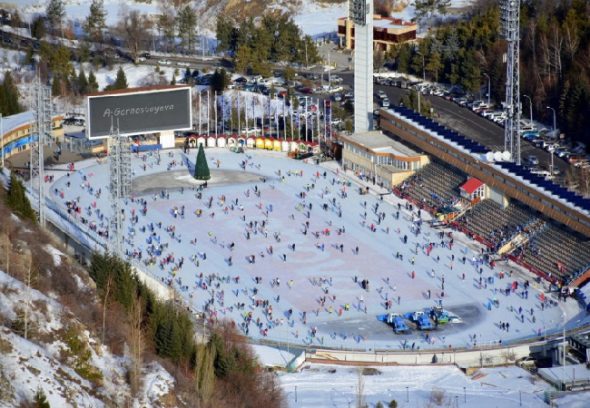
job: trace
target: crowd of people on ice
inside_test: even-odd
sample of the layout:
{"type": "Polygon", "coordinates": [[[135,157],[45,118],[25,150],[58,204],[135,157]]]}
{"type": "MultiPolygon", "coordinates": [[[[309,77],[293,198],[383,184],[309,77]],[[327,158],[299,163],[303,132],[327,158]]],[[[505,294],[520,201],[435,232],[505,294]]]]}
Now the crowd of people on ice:
{"type": "MultiPolygon", "coordinates": [[[[274,172],[273,177],[263,176],[255,183],[246,184],[242,191],[233,196],[219,190],[200,187],[182,188],[172,191],[166,189],[140,197],[128,197],[121,212],[125,220],[125,253],[128,259],[148,268],[157,268],[159,280],[185,294],[193,306],[213,320],[232,316],[244,334],[266,337],[282,326],[281,335],[288,330],[293,341],[324,344],[326,335],[333,339],[364,341],[367,335],[361,333],[318,329],[318,321],[345,318],[355,313],[383,312],[402,307],[403,293],[397,288],[414,284],[417,274],[425,274],[434,283],[435,290],[423,289],[424,303],[442,305],[449,295],[448,283],[451,278],[454,286],[469,285],[469,277],[484,297],[490,296],[486,306],[489,310],[503,306],[512,311],[513,320],[496,323],[498,330],[508,333],[515,324],[538,324],[534,310],[513,305],[529,298],[530,282],[511,275],[513,271],[498,268],[492,255],[483,250],[474,254],[465,247],[456,247],[453,232],[433,230],[427,226],[421,210],[406,202],[386,203],[383,196],[367,196],[364,187],[356,195],[350,177],[339,170],[334,171],[317,168],[314,172],[294,166],[294,161],[274,172]],[[272,279],[242,274],[234,258],[235,248],[244,246],[251,250],[244,262],[253,267],[276,255],[285,264],[300,250],[300,246],[284,240],[282,232],[273,228],[275,204],[265,197],[281,184],[300,185],[304,185],[296,193],[295,211],[287,217],[316,251],[332,250],[335,258],[347,251],[362,257],[363,245],[371,246],[367,239],[360,245],[347,238],[347,221],[357,222],[375,239],[391,240],[396,259],[407,264],[410,274],[383,273],[382,282],[370,282],[359,270],[352,280],[359,290],[355,297],[343,298],[333,281],[334,276],[317,276],[306,279],[312,287],[304,290],[315,299],[315,307],[299,311],[277,293],[280,288],[294,289],[304,281],[297,276],[282,276],[279,270],[272,279]],[[244,233],[228,242],[220,242],[214,230],[206,232],[206,236],[183,237],[178,226],[191,222],[197,232],[201,217],[214,219],[221,216],[219,228],[225,223],[241,223],[244,233]],[[169,206],[168,217],[157,221],[147,216],[153,204],[162,202],[169,206]],[[219,271],[203,272],[208,256],[223,257],[225,267],[219,271]],[[430,257],[438,266],[425,271],[418,270],[417,257],[430,257]],[[360,203],[359,216],[344,213],[344,200],[360,203]],[[177,253],[176,248],[184,240],[190,243],[193,253],[177,253]],[[181,200],[197,200],[199,207],[192,214],[181,200]],[[290,183],[291,178],[298,178],[298,183],[290,183]],[[258,211],[247,212],[254,205],[258,211]]],[[[51,195],[73,219],[88,225],[101,238],[108,238],[110,223],[109,211],[97,204],[106,186],[94,185],[92,170],[70,170],[64,182],[55,184],[51,195]]],[[[161,153],[156,151],[139,155],[138,175],[154,173],[163,167],[167,170],[179,169],[187,164],[186,156],[178,157],[178,152],[161,153]]],[[[238,166],[243,170],[261,171],[263,165],[247,154],[238,166]]],[[[557,305],[542,294],[536,300],[540,311],[557,305]]],[[[422,333],[422,341],[430,345],[445,337],[422,333]]],[[[477,344],[478,335],[469,335],[468,340],[456,345],[477,344]]],[[[223,164],[219,159],[211,158],[218,168],[223,164]]]]}

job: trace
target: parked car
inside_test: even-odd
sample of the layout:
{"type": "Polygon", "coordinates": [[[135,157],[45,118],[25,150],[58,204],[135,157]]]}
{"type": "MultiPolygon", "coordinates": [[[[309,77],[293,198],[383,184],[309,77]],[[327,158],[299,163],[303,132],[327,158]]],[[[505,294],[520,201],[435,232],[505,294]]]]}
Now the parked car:
{"type": "Polygon", "coordinates": [[[389,99],[386,98],[381,101],[381,104],[383,108],[388,108],[390,107],[390,103],[389,99]]]}
{"type": "Polygon", "coordinates": [[[537,156],[533,155],[528,155],[527,158],[527,163],[532,166],[536,166],[539,165],[539,160],[537,156]]]}

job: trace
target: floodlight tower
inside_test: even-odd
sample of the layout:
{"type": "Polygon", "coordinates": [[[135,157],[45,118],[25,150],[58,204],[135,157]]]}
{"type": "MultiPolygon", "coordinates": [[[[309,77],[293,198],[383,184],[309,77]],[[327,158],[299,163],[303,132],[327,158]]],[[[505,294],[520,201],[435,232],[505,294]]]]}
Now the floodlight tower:
{"type": "Polygon", "coordinates": [[[44,147],[47,142],[51,140],[52,122],[51,124],[52,113],[51,88],[41,83],[39,77],[36,84],[32,87],[32,101],[35,118],[32,126],[30,152],[30,188],[31,194],[37,205],[39,224],[45,226],[45,208],[44,185],[44,147]],[[35,141],[34,136],[37,136],[35,141]]]}
{"type": "Polygon", "coordinates": [[[521,164],[520,144],[520,119],[521,115],[520,92],[519,63],[519,47],[520,43],[519,22],[520,0],[500,0],[502,26],[501,27],[502,34],[507,42],[507,51],[506,58],[507,68],[506,91],[506,99],[504,107],[507,116],[505,123],[505,150],[510,152],[513,160],[519,165],[521,164]]]}
{"type": "Polygon", "coordinates": [[[111,251],[122,259],[125,259],[124,254],[124,239],[125,235],[124,224],[124,210],[126,205],[124,201],[128,196],[131,189],[131,146],[128,136],[120,136],[117,122],[117,129],[111,128],[111,137],[109,137],[110,190],[113,212],[111,218],[109,234],[109,238],[111,245],[111,251]]]}
{"type": "Polygon", "coordinates": [[[354,132],[360,132],[367,131],[373,129],[373,120],[372,116],[373,106],[373,0],[349,0],[349,17],[354,23],[354,28],[355,32],[354,39],[354,132]]]}

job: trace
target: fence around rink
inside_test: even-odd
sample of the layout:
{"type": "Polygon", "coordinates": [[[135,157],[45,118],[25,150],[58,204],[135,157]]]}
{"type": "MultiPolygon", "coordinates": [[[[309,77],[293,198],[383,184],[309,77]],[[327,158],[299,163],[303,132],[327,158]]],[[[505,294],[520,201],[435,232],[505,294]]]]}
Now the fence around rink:
{"type": "MultiPolygon", "coordinates": [[[[297,366],[301,366],[303,356],[305,361],[337,364],[368,365],[456,365],[466,368],[511,364],[529,355],[531,346],[543,344],[562,337],[562,330],[558,327],[545,331],[542,336],[524,336],[500,342],[495,341],[479,343],[476,347],[439,348],[415,350],[378,349],[368,341],[363,348],[338,348],[292,343],[292,339],[280,339],[275,336],[271,339],[250,339],[251,343],[264,344],[285,349],[300,350],[297,366]]],[[[106,250],[105,238],[81,223],[73,216],[64,211],[51,198],[46,198],[47,211],[47,219],[65,234],[90,251],[106,250]]],[[[148,278],[150,282],[149,287],[153,284],[157,293],[168,293],[169,299],[184,299],[179,296],[174,297],[174,289],[163,283],[155,276],[133,265],[140,278],[148,278]]],[[[590,323],[568,331],[570,335],[590,328],[590,323]]],[[[33,205],[38,202],[28,189],[28,183],[25,183],[26,190],[33,205]]]]}

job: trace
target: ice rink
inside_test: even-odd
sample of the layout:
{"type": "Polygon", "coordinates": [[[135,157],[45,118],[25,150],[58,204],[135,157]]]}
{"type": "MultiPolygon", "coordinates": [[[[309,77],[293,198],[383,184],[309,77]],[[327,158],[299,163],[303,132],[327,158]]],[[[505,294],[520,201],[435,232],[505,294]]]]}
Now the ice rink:
{"type": "MultiPolygon", "coordinates": [[[[428,214],[409,209],[407,203],[392,195],[360,194],[356,178],[344,174],[333,161],[319,166],[286,158],[282,153],[258,151],[237,154],[224,149],[206,149],[212,178],[201,192],[189,172],[197,155],[194,149],[186,156],[179,150],[133,155],[134,194],[125,204],[126,250],[135,265],[168,285],[174,285],[196,311],[204,311],[213,319],[232,318],[241,331],[254,338],[318,346],[357,349],[380,349],[466,347],[509,342],[560,329],[565,311],[569,321],[580,312],[574,300],[559,304],[541,300],[541,285],[509,263],[498,262],[493,269],[483,259],[480,247],[459,233],[430,227],[428,214]],[[456,320],[427,333],[414,329],[408,334],[394,334],[391,327],[377,320],[377,315],[389,312],[405,313],[441,304],[456,320]],[[525,293],[525,279],[530,283],[525,293]]],[[[108,162],[89,161],[75,165],[84,169],[69,173],[55,171],[55,182],[46,184],[47,197],[66,213],[69,207],[70,220],[104,236],[111,211],[108,162]]]]}

